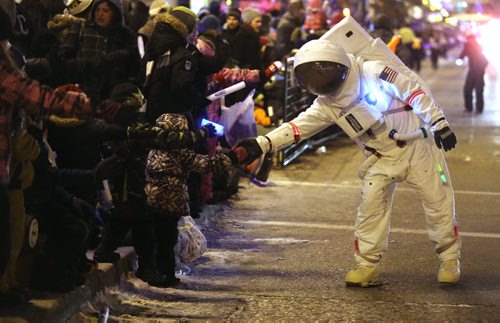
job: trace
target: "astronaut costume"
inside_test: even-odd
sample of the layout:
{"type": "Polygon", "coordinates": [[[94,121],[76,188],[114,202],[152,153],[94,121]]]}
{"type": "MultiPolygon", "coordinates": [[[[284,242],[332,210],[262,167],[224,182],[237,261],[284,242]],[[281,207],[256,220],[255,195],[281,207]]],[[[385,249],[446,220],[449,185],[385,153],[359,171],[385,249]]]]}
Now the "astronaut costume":
{"type": "Polygon", "coordinates": [[[240,144],[250,155],[256,147],[257,153],[279,150],[302,139],[310,137],[334,123],[338,125],[363,148],[367,160],[360,166],[359,174],[362,179],[362,194],[355,224],[355,256],[358,266],[346,274],[345,278],[347,285],[366,287],[381,284],[379,280],[379,263],[387,248],[393,196],[397,183],[405,181],[413,188],[421,200],[424,208],[429,238],[435,243],[435,249],[441,262],[437,278],[439,283],[456,283],[460,278],[459,262],[461,242],[459,238],[455,213],[453,190],[443,154],[438,148],[451,149],[455,146],[456,138],[449,126],[440,107],[434,102],[424,82],[409,69],[402,68],[388,60],[369,60],[346,53],[341,46],[327,39],[320,39],[307,42],[295,56],[294,70],[300,85],[318,96],[310,107],[290,122],[284,124],[266,135],[248,140],[240,144]]]}

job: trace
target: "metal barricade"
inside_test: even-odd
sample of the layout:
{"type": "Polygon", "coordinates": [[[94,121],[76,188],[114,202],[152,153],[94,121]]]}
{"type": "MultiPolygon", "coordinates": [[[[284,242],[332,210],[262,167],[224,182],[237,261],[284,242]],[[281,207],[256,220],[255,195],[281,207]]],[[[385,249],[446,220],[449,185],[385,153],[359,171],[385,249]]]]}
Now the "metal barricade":
{"type": "MultiPolygon", "coordinates": [[[[287,59],[285,66],[285,89],[283,122],[289,122],[310,106],[316,97],[300,87],[296,80],[293,69],[293,59],[295,58],[291,57],[287,59]]],[[[339,136],[342,132],[337,126],[333,125],[308,139],[300,141],[300,142],[287,147],[279,151],[278,160],[283,167],[286,166],[304,152],[325,141],[339,136]]]]}

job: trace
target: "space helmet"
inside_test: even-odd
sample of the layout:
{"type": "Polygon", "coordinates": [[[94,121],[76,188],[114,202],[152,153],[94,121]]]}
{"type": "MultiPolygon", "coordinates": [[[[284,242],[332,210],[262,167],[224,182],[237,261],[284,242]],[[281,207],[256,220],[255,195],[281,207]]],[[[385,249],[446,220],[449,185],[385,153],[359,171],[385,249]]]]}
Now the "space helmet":
{"type": "Polygon", "coordinates": [[[349,73],[350,65],[350,61],[344,49],[339,45],[329,40],[323,39],[319,39],[309,41],[301,47],[295,56],[294,61],[294,70],[295,76],[300,85],[308,91],[316,95],[334,95],[339,88],[343,85],[346,80],[349,73]]]}

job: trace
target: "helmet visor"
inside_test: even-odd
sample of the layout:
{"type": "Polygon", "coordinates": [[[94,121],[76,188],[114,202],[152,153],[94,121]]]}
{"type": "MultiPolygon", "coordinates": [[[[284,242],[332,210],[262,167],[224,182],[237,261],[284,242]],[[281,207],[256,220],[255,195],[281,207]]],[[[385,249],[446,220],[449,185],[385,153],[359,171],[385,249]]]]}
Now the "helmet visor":
{"type": "Polygon", "coordinates": [[[332,94],[337,91],[347,78],[349,70],[347,66],[338,63],[326,61],[317,61],[313,62],[309,62],[298,65],[295,69],[295,75],[300,85],[308,91],[316,95],[323,95],[332,94]]]}

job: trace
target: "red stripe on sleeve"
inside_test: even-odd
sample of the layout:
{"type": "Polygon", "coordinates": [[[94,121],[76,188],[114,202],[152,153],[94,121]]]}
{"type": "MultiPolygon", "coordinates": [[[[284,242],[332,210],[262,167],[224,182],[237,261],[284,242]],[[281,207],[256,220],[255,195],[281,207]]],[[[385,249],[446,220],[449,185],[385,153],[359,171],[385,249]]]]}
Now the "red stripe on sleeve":
{"type": "Polygon", "coordinates": [[[294,138],[296,143],[298,143],[300,141],[301,137],[301,133],[297,126],[292,122],[290,122],[288,123],[292,126],[293,130],[294,138]]]}
{"type": "Polygon", "coordinates": [[[408,103],[411,107],[412,105],[412,101],[418,96],[422,94],[424,94],[426,93],[422,90],[416,90],[418,91],[413,92],[410,96],[408,100],[408,103]]]}

